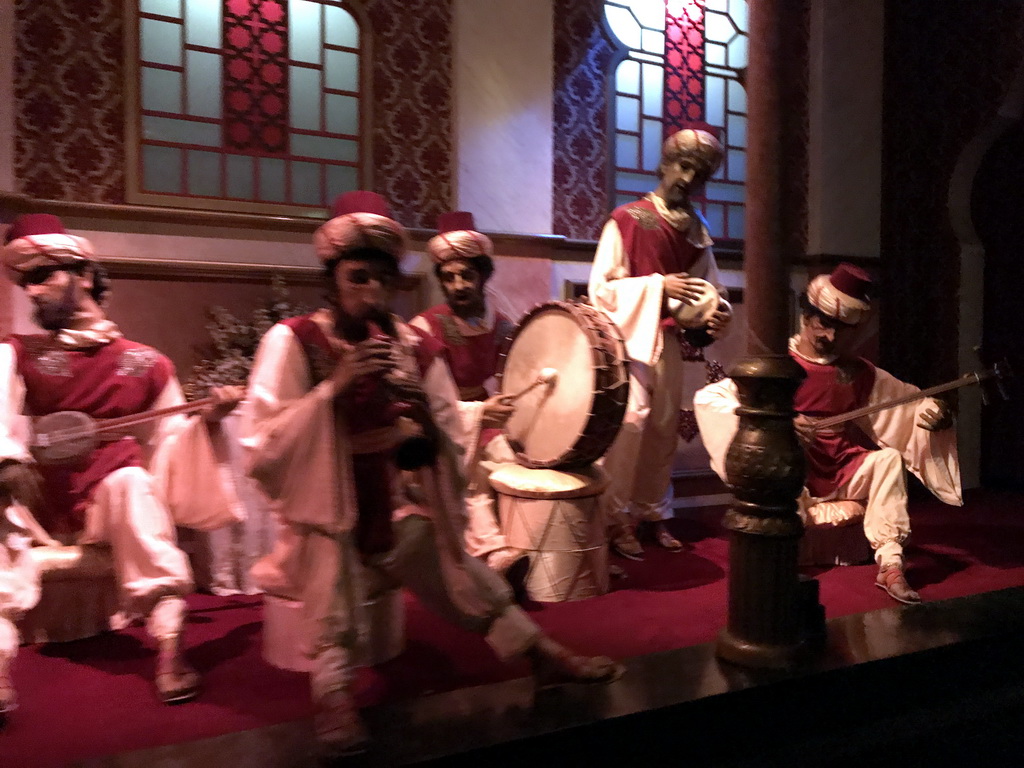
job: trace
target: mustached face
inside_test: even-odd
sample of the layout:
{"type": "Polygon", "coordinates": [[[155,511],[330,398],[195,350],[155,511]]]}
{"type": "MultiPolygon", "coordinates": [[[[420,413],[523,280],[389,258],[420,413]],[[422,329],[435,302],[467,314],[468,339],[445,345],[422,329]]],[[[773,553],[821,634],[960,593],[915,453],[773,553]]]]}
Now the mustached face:
{"type": "Polygon", "coordinates": [[[455,259],[440,266],[439,271],[440,282],[447,302],[454,312],[462,317],[478,316],[483,315],[484,309],[483,279],[481,275],[467,260],[455,259]]]}
{"type": "Polygon", "coordinates": [[[805,315],[800,334],[804,348],[819,357],[834,357],[841,356],[849,352],[853,341],[856,335],[856,327],[842,323],[837,320],[817,314],[805,315]]]}

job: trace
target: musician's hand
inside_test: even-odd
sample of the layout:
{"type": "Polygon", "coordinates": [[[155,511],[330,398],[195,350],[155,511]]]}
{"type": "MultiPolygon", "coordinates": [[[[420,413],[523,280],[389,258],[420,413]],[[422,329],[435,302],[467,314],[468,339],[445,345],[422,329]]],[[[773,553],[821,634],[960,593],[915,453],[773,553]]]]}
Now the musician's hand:
{"type": "Polygon", "coordinates": [[[36,513],[41,509],[43,500],[41,476],[33,465],[13,460],[0,461],[0,508],[5,508],[16,501],[28,508],[31,512],[36,513]]]}
{"type": "Polygon", "coordinates": [[[948,429],[953,426],[953,413],[951,408],[942,400],[935,399],[933,402],[936,406],[921,412],[917,426],[923,429],[934,432],[948,429]]]}
{"type": "Polygon", "coordinates": [[[209,396],[215,400],[202,411],[203,419],[208,423],[217,423],[232,411],[245,396],[246,390],[245,386],[231,385],[210,388],[209,396]]]}
{"type": "Polygon", "coordinates": [[[513,414],[515,410],[514,406],[506,402],[506,397],[501,395],[496,395],[484,401],[482,411],[481,426],[484,428],[502,428],[513,414]]]}
{"type": "Polygon", "coordinates": [[[679,300],[685,304],[693,304],[700,300],[703,295],[703,281],[697,278],[692,278],[686,273],[672,273],[664,276],[664,294],[667,298],[679,300]]]}
{"type": "Polygon", "coordinates": [[[803,414],[800,414],[793,419],[794,429],[798,440],[802,446],[806,447],[813,442],[815,436],[815,432],[813,427],[815,420],[803,414]]]}
{"type": "Polygon", "coordinates": [[[817,428],[816,425],[821,419],[808,416],[804,414],[798,414],[793,421],[794,427],[798,440],[802,446],[806,447],[819,437],[828,436],[833,436],[843,431],[844,425],[839,425],[834,427],[824,428],[817,428]]]}
{"type": "Polygon", "coordinates": [[[732,312],[731,307],[726,301],[719,304],[718,308],[708,321],[707,326],[708,333],[711,337],[716,339],[720,337],[725,331],[732,318],[732,312]]]}
{"type": "Polygon", "coordinates": [[[343,343],[340,349],[340,356],[330,379],[336,395],[347,394],[357,380],[368,375],[383,375],[394,368],[394,362],[391,355],[391,347],[389,343],[376,338],[370,338],[356,344],[343,343]]]}

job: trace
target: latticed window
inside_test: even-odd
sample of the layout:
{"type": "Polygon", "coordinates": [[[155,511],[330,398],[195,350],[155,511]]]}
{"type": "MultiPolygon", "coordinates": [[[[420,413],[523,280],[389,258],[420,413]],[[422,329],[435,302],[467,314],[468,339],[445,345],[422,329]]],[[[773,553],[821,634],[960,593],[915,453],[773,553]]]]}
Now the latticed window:
{"type": "Polygon", "coordinates": [[[133,202],[301,215],[321,211],[331,196],[365,186],[362,101],[365,94],[361,24],[348,4],[340,0],[137,0],[135,23],[129,34],[135,50],[127,120],[131,130],[129,146],[135,150],[128,193],[133,202]]]}
{"type": "Polygon", "coordinates": [[[701,206],[713,237],[740,240],[744,235],[744,185],[746,177],[746,96],[742,81],[748,61],[747,0],[606,0],[604,6],[607,25],[624,50],[624,56],[614,72],[614,97],[610,105],[614,139],[612,154],[614,206],[628,202],[656,187],[662,140],[681,128],[706,125],[713,128],[727,150],[723,165],[707,186],[701,206]]]}

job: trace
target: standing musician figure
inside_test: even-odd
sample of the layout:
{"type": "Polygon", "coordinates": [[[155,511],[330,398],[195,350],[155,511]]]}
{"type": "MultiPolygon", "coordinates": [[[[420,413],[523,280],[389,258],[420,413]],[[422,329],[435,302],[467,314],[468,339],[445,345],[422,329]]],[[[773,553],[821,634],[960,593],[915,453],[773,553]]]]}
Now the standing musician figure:
{"type": "Polygon", "coordinates": [[[644,551],[636,533],[641,524],[650,529],[659,545],[676,552],[683,546],[664,526],[662,500],[670,481],[678,437],[678,422],[683,390],[683,362],[679,336],[684,328],[703,328],[712,339],[721,336],[733,316],[725,296],[706,223],[691,203],[719,166],[724,151],[716,138],[704,130],[684,129],[670,136],[663,145],[657,189],[642,199],[616,208],[602,230],[589,280],[589,296],[594,306],[606,313],[622,333],[630,366],[629,400],[623,427],[603,460],[610,484],[602,499],[603,512],[612,527],[611,549],[629,559],[640,560],[644,551]]]}
{"type": "Polygon", "coordinates": [[[224,484],[213,441],[222,440],[217,422],[232,409],[244,391],[239,387],[217,388],[204,413],[192,418],[180,412],[99,438],[84,454],[55,465],[37,464],[30,449],[42,439],[38,433],[30,443],[26,421],[40,422],[59,412],[73,411],[101,422],[185,403],[171,361],[153,348],[127,340],[101,309],[108,285],[88,240],[67,234],[56,215],[32,214],[18,217],[7,232],[2,257],[8,275],[30,296],[42,334],[12,336],[0,345],[0,536],[0,682],[0,713],[14,708],[14,691],[8,672],[19,642],[13,619],[39,601],[40,576],[26,549],[33,544],[110,546],[123,610],[128,616],[146,617],[149,634],[159,643],[155,680],[156,694],[165,704],[186,701],[198,694],[199,677],[183,658],[181,645],[186,606],[182,597],[192,591],[193,581],[187,557],[176,545],[174,523],[208,528],[234,521],[238,503],[233,488],[224,484]]]}
{"type": "MultiPolygon", "coordinates": [[[[807,476],[800,509],[804,511],[821,501],[852,500],[864,503],[863,529],[879,568],[875,584],[901,603],[919,603],[922,597],[910,587],[905,576],[903,546],[910,533],[905,470],[911,470],[937,498],[950,505],[962,506],[956,436],[952,411],[943,400],[927,398],[888,408],[832,428],[815,428],[818,421],[870,405],[881,404],[920,392],[917,388],[898,379],[851,352],[870,309],[870,278],[861,268],[843,262],[829,275],[816,276],[801,297],[800,331],[789,340],[789,353],[807,374],[794,396],[795,428],[805,452],[807,476]]],[[[697,391],[694,410],[715,471],[725,480],[725,456],[738,426],[736,385],[728,378],[697,391]]]]}
{"type": "Polygon", "coordinates": [[[254,566],[254,578],[268,593],[303,602],[304,625],[310,629],[304,650],[312,660],[311,681],[315,732],[326,754],[340,756],[364,750],[369,740],[351,690],[354,654],[367,628],[363,605],[381,592],[405,585],[438,615],[484,636],[500,659],[529,658],[540,681],[606,682],[616,678],[622,669],[608,658],[578,656],[551,639],[513,601],[511,589],[496,573],[463,552],[461,527],[464,516],[458,448],[447,436],[461,429],[454,384],[437,348],[390,312],[390,302],[406,240],[405,229],[390,217],[386,200],[373,192],[347,192],[335,201],[330,219],[314,234],[314,249],[323,268],[330,306],[273,326],[261,340],[250,379],[242,442],[249,455],[252,475],[273,502],[282,522],[273,552],[254,566]],[[402,451],[413,440],[431,442],[434,450],[402,451]]]}
{"type": "Polygon", "coordinates": [[[509,547],[498,525],[493,494],[487,481],[489,471],[498,464],[515,461],[515,456],[501,430],[515,409],[500,395],[492,395],[502,345],[513,329],[512,323],[487,302],[484,288],[494,272],[493,245],[489,237],[475,230],[472,213],[459,211],[443,214],[438,219],[439,234],[428,242],[427,248],[446,301],[428,309],[413,318],[409,325],[439,344],[457,387],[466,443],[462,446],[471,465],[466,467],[468,485],[465,497],[467,520],[464,539],[467,553],[486,562],[490,568],[517,581],[515,574],[529,563],[521,549],[509,547]]]}

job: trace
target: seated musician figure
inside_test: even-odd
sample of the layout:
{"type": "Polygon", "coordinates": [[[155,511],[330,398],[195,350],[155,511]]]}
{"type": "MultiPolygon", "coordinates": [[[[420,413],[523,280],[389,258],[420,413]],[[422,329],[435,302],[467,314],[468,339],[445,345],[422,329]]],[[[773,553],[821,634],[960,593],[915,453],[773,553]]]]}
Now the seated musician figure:
{"type": "Polygon", "coordinates": [[[446,436],[460,430],[455,386],[436,344],[412,330],[388,310],[406,240],[404,228],[391,218],[385,200],[372,192],[349,192],[335,200],[333,215],[314,235],[315,252],[322,266],[330,307],[274,325],[261,340],[250,379],[242,432],[253,475],[283,521],[273,552],[254,566],[254,578],[270,595],[301,601],[307,633],[303,650],[310,658],[315,732],[326,753],[336,756],[361,751],[369,739],[350,690],[355,652],[368,633],[364,605],[382,591],[404,586],[414,591],[424,605],[466,629],[482,634],[503,660],[526,655],[541,680],[609,681],[621,670],[608,658],[577,656],[550,638],[513,602],[510,587],[483,563],[466,555],[462,547],[463,507],[458,446],[446,436]],[[434,449],[414,452],[407,447],[425,441],[434,449]]]}
{"type": "MultiPolygon", "coordinates": [[[[790,356],[807,372],[794,397],[794,426],[806,456],[806,484],[800,507],[803,512],[821,501],[854,500],[864,504],[863,529],[879,567],[875,584],[903,604],[920,602],[921,596],[909,586],[904,571],[903,546],[911,531],[907,507],[906,468],[913,472],[937,498],[950,505],[962,505],[956,438],[951,410],[943,400],[925,398],[879,411],[833,427],[816,428],[816,422],[864,407],[892,401],[920,391],[851,352],[870,309],[870,281],[866,271],[844,262],[830,274],[814,277],[801,299],[800,331],[789,340],[790,356]]],[[[737,429],[737,388],[729,378],[697,391],[694,403],[701,434],[711,457],[713,469],[725,480],[725,455],[737,429]]]]}
{"type": "MultiPolygon", "coordinates": [[[[0,540],[0,714],[15,707],[10,669],[19,641],[14,619],[37,603],[41,577],[26,549],[32,544],[110,546],[123,610],[130,617],[146,618],[148,631],[159,645],[155,678],[156,694],[165,704],[186,701],[198,694],[199,677],[183,658],[181,643],[186,607],[183,596],[192,590],[192,575],[186,555],[176,546],[173,518],[185,524],[202,520],[203,528],[231,522],[238,506],[231,487],[223,486],[211,441],[216,438],[216,424],[243,394],[241,388],[221,388],[201,416],[172,415],[102,437],[57,466],[30,450],[29,423],[59,412],[74,411],[101,422],[184,403],[171,361],[152,348],[125,339],[101,307],[109,285],[88,240],[67,234],[57,216],[34,214],[17,217],[7,233],[1,259],[9,277],[29,294],[41,334],[12,336],[0,345],[0,540]]],[[[42,441],[37,432],[32,447],[42,441]]]]}
{"type": "Polygon", "coordinates": [[[515,461],[515,456],[501,430],[515,409],[493,393],[501,346],[513,329],[512,322],[488,303],[484,288],[494,272],[493,245],[489,237],[475,230],[472,213],[454,212],[440,215],[438,222],[439,234],[428,242],[427,248],[446,301],[421,313],[411,320],[410,326],[436,342],[457,386],[465,439],[462,447],[471,466],[466,467],[468,483],[465,499],[467,518],[464,541],[467,554],[482,560],[495,571],[516,581],[522,574],[509,571],[522,571],[528,562],[523,551],[508,546],[498,524],[493,495],[487,479],[490,470],[498,464],[515,461]]]}

